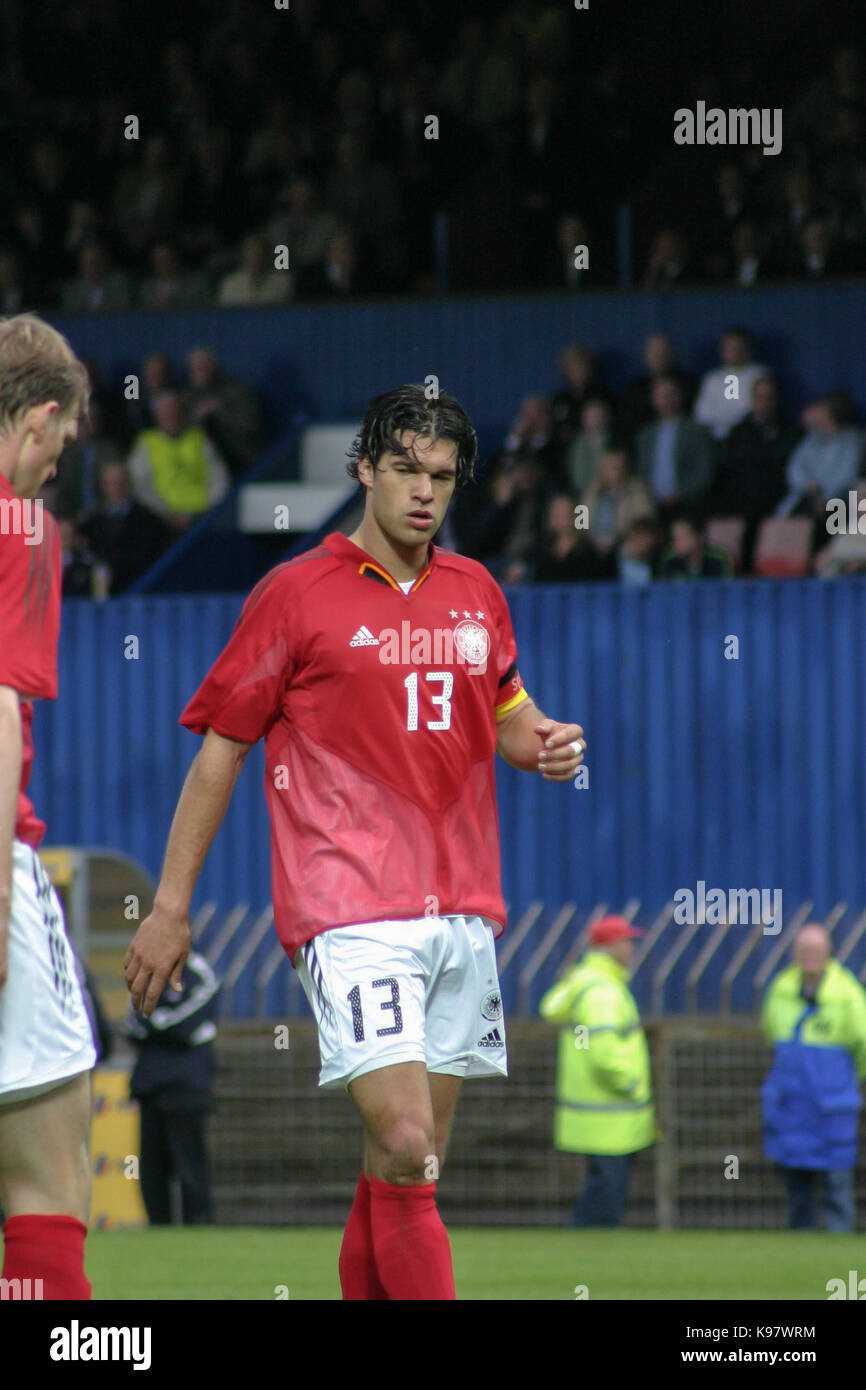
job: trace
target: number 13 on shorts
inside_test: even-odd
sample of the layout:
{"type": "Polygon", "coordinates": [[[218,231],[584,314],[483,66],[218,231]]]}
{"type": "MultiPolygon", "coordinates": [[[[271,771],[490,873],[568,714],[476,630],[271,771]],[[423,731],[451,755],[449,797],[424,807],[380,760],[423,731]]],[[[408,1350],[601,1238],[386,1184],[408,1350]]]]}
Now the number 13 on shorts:
{"type": "MultiPolygon", "coordinates": [[[[399,983],[395,977],[390,976],[381,979],[373,980],[370,985],[370,990],[390,990],[389,997],[382,998],[378,1004],[381,1010],[390,1012],[393,1016],[392,1025],[374,1029],[377,1037],[382,1037],[401,1033],[403,1029],[403,1017],[401,1008],[399,983]]],[[[356,1042],[364,1042],[366,1038],[365,1022],[361,986],[357,984],[348,993],[347,998],[351,1007],[354,1038],[356,1042]]],[[[367,1013],[368,1021],[373,1010],[371,1003],[367,1001],[367,1013]]],[[[373,1020],[368,1023],[371,1028],[378,1015],[373,1012],[373,1020]]]]}

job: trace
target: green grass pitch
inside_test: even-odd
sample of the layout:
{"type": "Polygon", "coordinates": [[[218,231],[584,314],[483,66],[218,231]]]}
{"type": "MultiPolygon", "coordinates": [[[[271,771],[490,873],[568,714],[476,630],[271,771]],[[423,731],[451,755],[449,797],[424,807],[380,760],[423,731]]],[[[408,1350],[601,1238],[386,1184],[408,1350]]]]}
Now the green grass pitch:
{"type": "MultiPolygon", "coordinates": [[[[843,1277],[863,1263],[863,1236],[821,1233],[600,1230],[585,1231],[512,1228],[454,1228],[450,1231],[458,1299],[468,1300],[575,1300],[575,1286],[586,1286],[590,1300],[827,1300],[827,1280],[843,1277]]],[[[336,1267],[342,1231],[336,1228],[271,1228],[227,1227],[91,1232],[86,1244],[86,1267],[95,1299],[146,1300],[274,1300],[281,1285],[292,1300],[329,1300],[341,1298],[336,1267]]]]}

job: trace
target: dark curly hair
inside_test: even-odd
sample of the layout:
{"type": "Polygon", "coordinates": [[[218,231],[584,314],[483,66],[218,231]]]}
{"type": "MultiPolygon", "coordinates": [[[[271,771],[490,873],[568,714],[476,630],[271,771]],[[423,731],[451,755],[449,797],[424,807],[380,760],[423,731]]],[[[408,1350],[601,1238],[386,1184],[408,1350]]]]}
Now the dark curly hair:
{"type": "Polygon", "coordinates": [[[400,435],[407,429],[432,440],[443,439],[457,445],[457,489],[473,480],[478,451],[477,436],[466,411],[454,397],[444,392],[431,399],[427,397],[424,385],[408,384],[374,397],[368,405],[361,428],[348,453],[347,472],[358,481],[358,464],[362,458],[367,457],[375,468],[383,455],[388,452],[404,456],[407,452],[400,443],[400,435]]]}

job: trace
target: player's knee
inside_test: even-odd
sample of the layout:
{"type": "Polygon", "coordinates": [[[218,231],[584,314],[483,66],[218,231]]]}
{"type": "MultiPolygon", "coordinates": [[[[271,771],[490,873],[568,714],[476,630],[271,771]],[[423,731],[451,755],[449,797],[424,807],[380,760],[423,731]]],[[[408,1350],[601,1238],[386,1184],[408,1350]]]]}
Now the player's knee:
{"type": "Polygon", "coordinates": [[[430,1155],[434,1153],[433,1137],[423,1122],[402,1118],[390,1124],[379,1137],[376,1145],[378,1165],[383,1180],[397,1184],[419,1183],[424,1181],[430,1155]]]}

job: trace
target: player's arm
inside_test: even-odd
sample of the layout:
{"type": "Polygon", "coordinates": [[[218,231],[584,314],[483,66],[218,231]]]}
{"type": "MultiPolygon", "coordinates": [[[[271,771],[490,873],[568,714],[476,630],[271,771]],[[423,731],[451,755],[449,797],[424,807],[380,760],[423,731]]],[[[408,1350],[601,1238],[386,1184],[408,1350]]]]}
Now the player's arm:
{"type": "Polygon", "coordinates": [[[582,727],[575,724],[559,723],[545,716],[528,696],[497,722],[497,751],[512,767],[529,772],[540,771],[546,780],[566,781],[572,778],[583,759],[585,744],[582,727]],[[574,750],[573,744],[579,745],[579,751],[574,750]]]}
{"type": "Polygon", "coordinates": [[[22,760],[22,735],[19,693],[9,685],[0,685],[0,989],[6,983],[8,926],[12,894],[13,860],[13,847],[16,819],[18,790],[20,785],[22,760]]]}
{"type": "Polygon", "coordinates": [[[124,972],[134,1008],[150,1017],[168,980],[177,991],[182,987],[182,970],[190,949],[189,910],[193,889],[205,858],[226,813],[240,771],[251,745],[223,737],[210,727],[184,782],[169,834],[163,866],[151,914],[141,924],[124,959],[124,972]]]}

